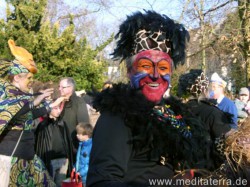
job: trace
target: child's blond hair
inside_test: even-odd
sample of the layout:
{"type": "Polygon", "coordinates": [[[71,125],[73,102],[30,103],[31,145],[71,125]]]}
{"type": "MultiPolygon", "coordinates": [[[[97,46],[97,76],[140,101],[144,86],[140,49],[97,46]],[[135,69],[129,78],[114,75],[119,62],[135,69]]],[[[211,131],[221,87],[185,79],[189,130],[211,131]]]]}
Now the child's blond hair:
{"type": "Polygon", "coordinates": [[[93,130],[93,126],[91,124],[87,123],[80,122],[76,127],[76,130],[77,134],[88,135],[90,139],[92,136],[93,130]]]}

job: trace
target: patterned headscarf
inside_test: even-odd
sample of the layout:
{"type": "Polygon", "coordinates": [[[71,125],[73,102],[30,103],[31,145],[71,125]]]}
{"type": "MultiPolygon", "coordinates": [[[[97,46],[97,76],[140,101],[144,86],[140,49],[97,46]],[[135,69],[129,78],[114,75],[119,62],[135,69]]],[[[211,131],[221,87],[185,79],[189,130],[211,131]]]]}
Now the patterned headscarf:
{"type": "Polygon", "coordinates": [[[22,73],[28,73],[29,71],[26,67],[21,64],[16,60],[15,60],[11,63],[13,63],[13,65],[9,67],[9,75],[16,75],[22,73]]]}
{"type": "Polygon", "coordinates": [[[16,75],[22,73],[27,73],[30,71],[27,68],[20,64],[17,60],[11,61],[4,60],[0,60],[0,79],[2,79],[6,80],[9,75],[16,75]]]}

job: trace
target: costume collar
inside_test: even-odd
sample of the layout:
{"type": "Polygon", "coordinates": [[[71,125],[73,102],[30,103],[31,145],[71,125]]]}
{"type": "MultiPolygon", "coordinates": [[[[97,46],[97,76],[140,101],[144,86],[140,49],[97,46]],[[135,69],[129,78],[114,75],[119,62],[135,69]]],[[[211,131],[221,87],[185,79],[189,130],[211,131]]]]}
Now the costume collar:
{"type": "Polygon", "coordinates": [[[132,137],[128,143],[132,144],[136,153],[140,153],[143,150],[147,150],[149,159],[152,158],[160,158],[160,156],[167,157],[167,162],[174,164],[180,162],[186,162],[190,165],[194,166],[196,161],[203,158],[203,153],[204,145],[211,145],[206,142],[211,140],[204,128],[203,124],[195,117],[192,118],[192,114],[188,110],[181,102],[181,101],[171,97],[163,101],[155,107],[153,103],[147,101],[145,97],[141,94],[140,90],[132,89],[130,86],[122,84],[114,84],[112,89],[106,89],[99,93],[96,93],[93,103],[94,108],[102,113],[106,111],[110,112],[114,115],[119,115],[124,119],[125,125],[131,129],[132,137]],[[168,111],[161,111],[162,108],[166,109],[168,111]]]}

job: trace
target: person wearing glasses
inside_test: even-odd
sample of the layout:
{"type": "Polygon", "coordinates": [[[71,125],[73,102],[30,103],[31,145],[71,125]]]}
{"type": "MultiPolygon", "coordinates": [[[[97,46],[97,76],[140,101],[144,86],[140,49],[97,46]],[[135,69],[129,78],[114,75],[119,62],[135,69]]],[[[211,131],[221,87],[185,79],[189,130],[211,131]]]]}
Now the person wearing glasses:
{"type": "Polygon", "coordinates": [[[62,112],[60,116],[66,124],[69,130],[69,131],[74,148],[73,150],[74,156],[74,161],[75,161],[77,149],[78,147],[78,141],[76,137],[76,131],[75,129],[77,124],[81,122],[85,122],[89,123],[89,117],[87,108],[86,103],[82,97],[78,97],[75,92],[76,88],[76,84],[73,78],[71,77],[65,77],[60,80],[59,85],[59,89],[60,95],[68,98],[68,99],[62,106],[62,112]]]}

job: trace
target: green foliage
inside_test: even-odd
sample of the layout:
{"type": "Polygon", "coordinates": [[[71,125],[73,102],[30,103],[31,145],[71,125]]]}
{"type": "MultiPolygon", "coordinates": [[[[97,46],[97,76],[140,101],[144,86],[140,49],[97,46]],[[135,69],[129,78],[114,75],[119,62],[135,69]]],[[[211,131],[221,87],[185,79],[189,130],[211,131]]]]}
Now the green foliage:
{"type": "Polygon", "coordinates": [[[93,87],[100,89],[103,83],[106,79],[104,75],[108,64],[105,59],[97,60],[97,57],[102,49],[103,50],[113,39],[113,35],[106,41],[95,49],[91,48],[87,41],[87,37],[83,38],[77,39],[74,33],[75,29],[72,19],[71,18],[69,26],[65,29],[60,31],[60,23],[55,23],[52,27],[50,22],[41,22],[46,9],[47,0],[34,1],[30,0],[21,1],[15,0],[8,0],[7,2],[14,7],[14,11],[12,13],[8,7],[6,11],[7,15],[7,21],[0,20],[0,58],[4,58],[13,59],[13,57],[10,53],[7,42],[10,38],[14,39],[17,45],[26,48],[33,56],[39,71],[36,75],[37,80],[45,82],[50,80],[56,82],[63,77],[73,77],[77,84],[77,89],[83,89],[88,90],[93,87]]]}

